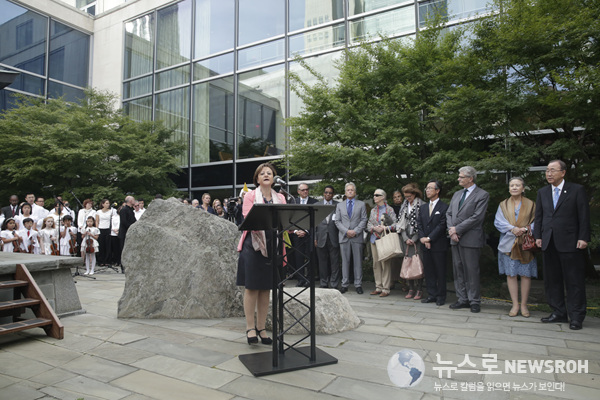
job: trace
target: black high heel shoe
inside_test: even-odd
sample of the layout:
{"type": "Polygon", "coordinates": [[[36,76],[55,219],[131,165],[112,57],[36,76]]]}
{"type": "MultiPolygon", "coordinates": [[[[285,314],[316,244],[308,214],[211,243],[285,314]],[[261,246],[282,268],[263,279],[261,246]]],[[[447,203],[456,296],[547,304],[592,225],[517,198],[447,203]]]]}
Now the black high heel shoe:
{"type": "MultiPolygon", "coordinates": [[[[249,345],[256,344],[258,343],[258,336],[251,337],[248,336],[248,333],[253,330],[256,331],[256,329],[248,329],[246,332],[247,340],[249,345]]],[[[258,335],[258,331],[257,334],[258,335]]]]}
{"type": "Polygon", "coordinates": [[[261,343],[267,345],[269,345],[273,343],[273,340],[269,337],[263,337],[259,334],[262,332],[267,330],[266,329],[258,330],[256,327],[257,336],[260,337],[261,343]]]}

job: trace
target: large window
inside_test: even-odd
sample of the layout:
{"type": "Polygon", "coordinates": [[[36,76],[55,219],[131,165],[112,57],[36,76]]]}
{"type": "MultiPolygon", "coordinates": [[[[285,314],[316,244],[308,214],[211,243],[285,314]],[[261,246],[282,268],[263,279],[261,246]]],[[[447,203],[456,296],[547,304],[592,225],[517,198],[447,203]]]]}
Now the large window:
{"type": "Polygon", "coordinates": [[[243,45],[273,37],[284,33],[285,21],[285,1],[279,0],[239,0],[239,31],[238,44],[243,45]]]}
{"type": "Polygon", "coordinates": [[[173,65],[179,64],[190,60],[191,46],[191,22],[192,0],[185,0],[163,9],[157,11],[157,25],[156,68],[161,69],[173,65]]]}
{"type": "Polygon", "coordinates": [[[289,0],[289,31],[293,31],[301,29],[313,27],[344,18],[343,0],[289,0]]]}
{"type": "Polygon", "coordinates": [[[4,100],[0,106],[0,110],[11,107],[14,102],[5,100],[10,97],[12,90],[35,96],[55,98],[62,97],[71,102],[83,98],[83,90],[89,83],[89,70],[90,36],[65,24],[6,0],[0,0],[0,69],[12,70],[20,73],[13,83],[3,91],[4,100]]]}
{"type": "Polygon", "coordinates": [[[196,6],[195,43],[194,58],[199,58],[224,51],[233,49],[235,36],[235,0],[196,0],[196,6]]]}
{"type": "Polygon", "coordinates": [[[149,14],[132,21],[125,23],[125,44],[124,67],[124,78],[127,79],[153,72],[154,46],[154,14],[149,14]]]}

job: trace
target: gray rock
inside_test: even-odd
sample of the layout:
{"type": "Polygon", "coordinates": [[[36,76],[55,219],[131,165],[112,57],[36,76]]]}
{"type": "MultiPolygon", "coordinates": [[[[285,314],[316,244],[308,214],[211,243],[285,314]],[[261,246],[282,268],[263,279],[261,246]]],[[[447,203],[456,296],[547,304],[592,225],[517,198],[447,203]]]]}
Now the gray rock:
{"type": "Polygon", "coordinates": [[[233,223],[182,203],[172,198],[167,200],[154,199],[139,221],[132,225],[127,234],[122,260],[126,276],[125,289],[118,306],[118,318],[222,318],[243,316],[243,300],[241,290],[235,285],[238,255],[236,248],[241,234],[233,223]]]}
{"type": "MultiPolygon", "coordinates": [[[[337,290],[331,289],[320,289],[315,289],[315,332],[318,334],[331,334],[354,329],[360,325],[361,321],[346,298],[337,290]]],[[[295,301],[291,301],[286,304],[286,307],[295,318],[299,318],[307,312],[307,308],[295,301]]],[[[284,292],[289,294],[290,296],[284,294],[284,302],[288,300],[291,296],[295,296],[303,288],[285,288],[284,292]]],[[[287,313],[284,313],[284,329],[288,329],[296,320],[287,313]]],[[[289,334],[301,334],[306,332],[301,325],[297,324],[288,331],[289,334]]],[[[306,290],[296,298],[305,304],[309,304],[309,291],[306,290]]],[[[272,329],[272,320],[271,307],[269,307],[269,312],[266,325],[269,330],[272,329]]],[[[308,316],[302,321],[305,326],[310,327],[310,321],[308,316]]]]}

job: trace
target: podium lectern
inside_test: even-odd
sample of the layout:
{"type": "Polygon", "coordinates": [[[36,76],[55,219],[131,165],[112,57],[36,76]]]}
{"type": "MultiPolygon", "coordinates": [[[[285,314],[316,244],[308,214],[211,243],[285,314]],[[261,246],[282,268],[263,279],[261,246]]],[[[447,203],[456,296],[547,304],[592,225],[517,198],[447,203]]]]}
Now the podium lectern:
{"type": "MultiPolygon", "coordinates": [[[[255,204],[247,215],[239,230],[259,230],[272,231],[270,248],[274,250],[270,256],[273,276],[272,299],[273,341],[271,352],[253,353],[238,356],[240,360],[254,376],[262,376],[337,363],[337,359],[316,347],[315,334],[315,301],[314,268],[311,262],[311,256],[314,246],[309,246],[309,254],[305,254],[307,262],[301,266],[293,266],[296,270],[308,265],[309,287],[301,289],[299,293],[294,295],[285,292],[284,285],[288,280],[283,271],[284,258],[283,253],[284,239],[283,232],[293,230],[303,230],[310,232],[311,238],[315,237],[315,221],[319,222],[335,210],[335,206],[325,205],[271,204],[255,204]],[[299,318],[294,317],[293,327],[299,325],[306,331],[306,335],[292,344],[285,341],[284,314],[293,316],[286,307],[291,302],[296,302],[307,308],[306,312],[299,318]],[[298,299],[298,295],[306,290],[310,290],[310,303],[306,304],[298,299]],[[301,347],[297,346],[306,338],[310,338],[310,345],[301,347]]],[[[290,255],[295,251],[300,251],[293,248],[290,243],[285,243],[290,249],[286,255],[286,260],[291,260],[290,255]]]]}

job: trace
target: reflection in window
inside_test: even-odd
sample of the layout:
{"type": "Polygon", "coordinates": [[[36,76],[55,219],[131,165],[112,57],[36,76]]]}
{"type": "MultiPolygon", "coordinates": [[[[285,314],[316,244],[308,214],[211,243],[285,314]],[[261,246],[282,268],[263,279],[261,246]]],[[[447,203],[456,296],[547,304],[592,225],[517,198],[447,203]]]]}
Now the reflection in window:
{"type": "Polygon", "coordinates": [[[406,2],[406,0],[349,0],[349,16],[355,15],[366,12],[406,2]]]}
{"type": "Polygon", "coordinates": [[[41,78],[24,73],[21,73],[10,86],[11,89],[19,90],[33,94],[38,95],[45,96],[44,82],[45,80],[41,78]]]}
{"type": "Polygon", "coordinates": [[[191,44],[191,39],[190,35],[191,29],[191,0],[185,0],[157,11],[157,69],[160,69],[190,60],[191,44]]]}
{"type": "Polygon", "coordinates": [[[156,74],[156,90],[160,90],[181,85],[190,82],[190,65],[184,65],[184,66],[173,69],[156,74]]]}
{"type": "Polygon", "coordinates": [[[409,6],[403,8],[354,20],[350,24],[350,29],[352,42],[363,40],[378,36],[380,34],[387,36],[393,36],[410,31],[415,30],[415,21],[414,6],[409,6]]]}
{"type": "MultiPolygon", "coordinates": [[[[189,140],[189,108],[190,92],[188,87],[163,93],[156,95],[155,116],[155,120],[159,121],[163,121],[166,127],[174,129],[174,133],[172,139],[175,141],[182,141],[187,144],[189,140]]],[[[188,154],[186,151],[179,159],[180,165],[188,165],[188,154]]]]}
{"type": "Polygon", "coordinates": [[[203,57],[226,50],[233,49],[235,36],[234,22],[235,14],[235,0],[196,0],[195,42],[194,58],[198,58],[203,57]]]}
{"type": "Polygon", "coordinates": [[[223,55],[197,62],[194,66],[194,81],[214,76],[232,73],[234,61],[233,53],[228,53],[223,55]]]}
{"type": "Polygon", "coordinates": [[[343,9],[343,0],[290,0],[289,5],[289,31],[293,31],[313,26],[315,25],[312,20],[318,18],[318,23],[325,23],[339,19],[344,18],[343,9]]]}
{"type": "Polygon", "coordinates": [[[48,18],[28,10],[6,0],[0,0],[0,63],[19,68],[36,74],[45,75],[46,39],[48,18]]]}
{"type": "Polygon", "coordinates": [[[139,122],[152,120],[152,96],[148,96],[146,97],[129,101],[123,103],[123,112],[135,121],[139,122]]]}
{"type": "Polygon", "coordinates": [[[345,29],[344,24],[339,24],[337,25],[331,26],[304,33],[290,37],[289,42],[290,56],[300,55],[345,45],[345,29]]]}
{"type": "Polygon", "coordinates": [[[229,77],[200,84],[194,86],[194,109],[192,155],[194,164],[215,161],[231,160],[233,156],[234,133],[233,128],[234,115],[233,90],[233,78],[229,77]]]}
{"type": "Polygon", "coordinates": [[[143,78],[132,81],[126,82],[123,85],[123,98],[125,99],[133,97],[137,97],[143,95],[152,93],[152,76],[148,76],[143,78]]]}
{"type": "Polygon", "coordinates": [[[285,51],[284,44],[284,38],[273,42],[266,43],[238,51],[238,69],[242,69],[257,66],[263,64],[275,62],[283,60],[285,51]]]}
{"type": "Polygon", "coordinates": [[[285,82],[283,65],[271,67],[240,74],[238,90],[239,94],[238,105],[238,158],[244,158],[259,157],[279,154],[285,146],[285,141],[283,125],[283,106],[285,102],[285,82]]]}
{"type": "Polygon", "coordinates": [[[489,4],[489,0],[429,0],[419,4],[419,23],[422,28],[425,25],[428,18],[432,18],[436,12],[442,14],[447,20],[461,19],[471,17],[477,14],[483,14],[491,11],[491,7],[489,4]]]}
{"type": "Polygon", "coordinates": [[[56,98],[63,97],[64,100],[70,102],[78,102],[84,98],[84,93],[82,89],[72,87],[55,82],[50,81],[48,84],[48,98],[56,98]]]}
{"type": "Polygon", "coordinates": [[[153,14],[148,14],[125,24],[125,45],[124,68],[124,79],[126,79],[152,72],[153,68],[153,42],[154,38],[153,23],[153,14]]]}
{"type": "Polygon", "coordinates": [[[285,1],[279,0],[239,0],[239,36],[238,41],[239,45],[247,44],[279,35],[284,34],[284,26],[285,18],[284,11],[285,1]]]}
{"type": "Polygon", "coordinates": [[[89,58],[89,36],[79,31],[73,29],[61,23],[55,21],[51,21],[50,51],[49,64],[49,77],[76,85],[84,87],[88,85],[89,58]]]}

